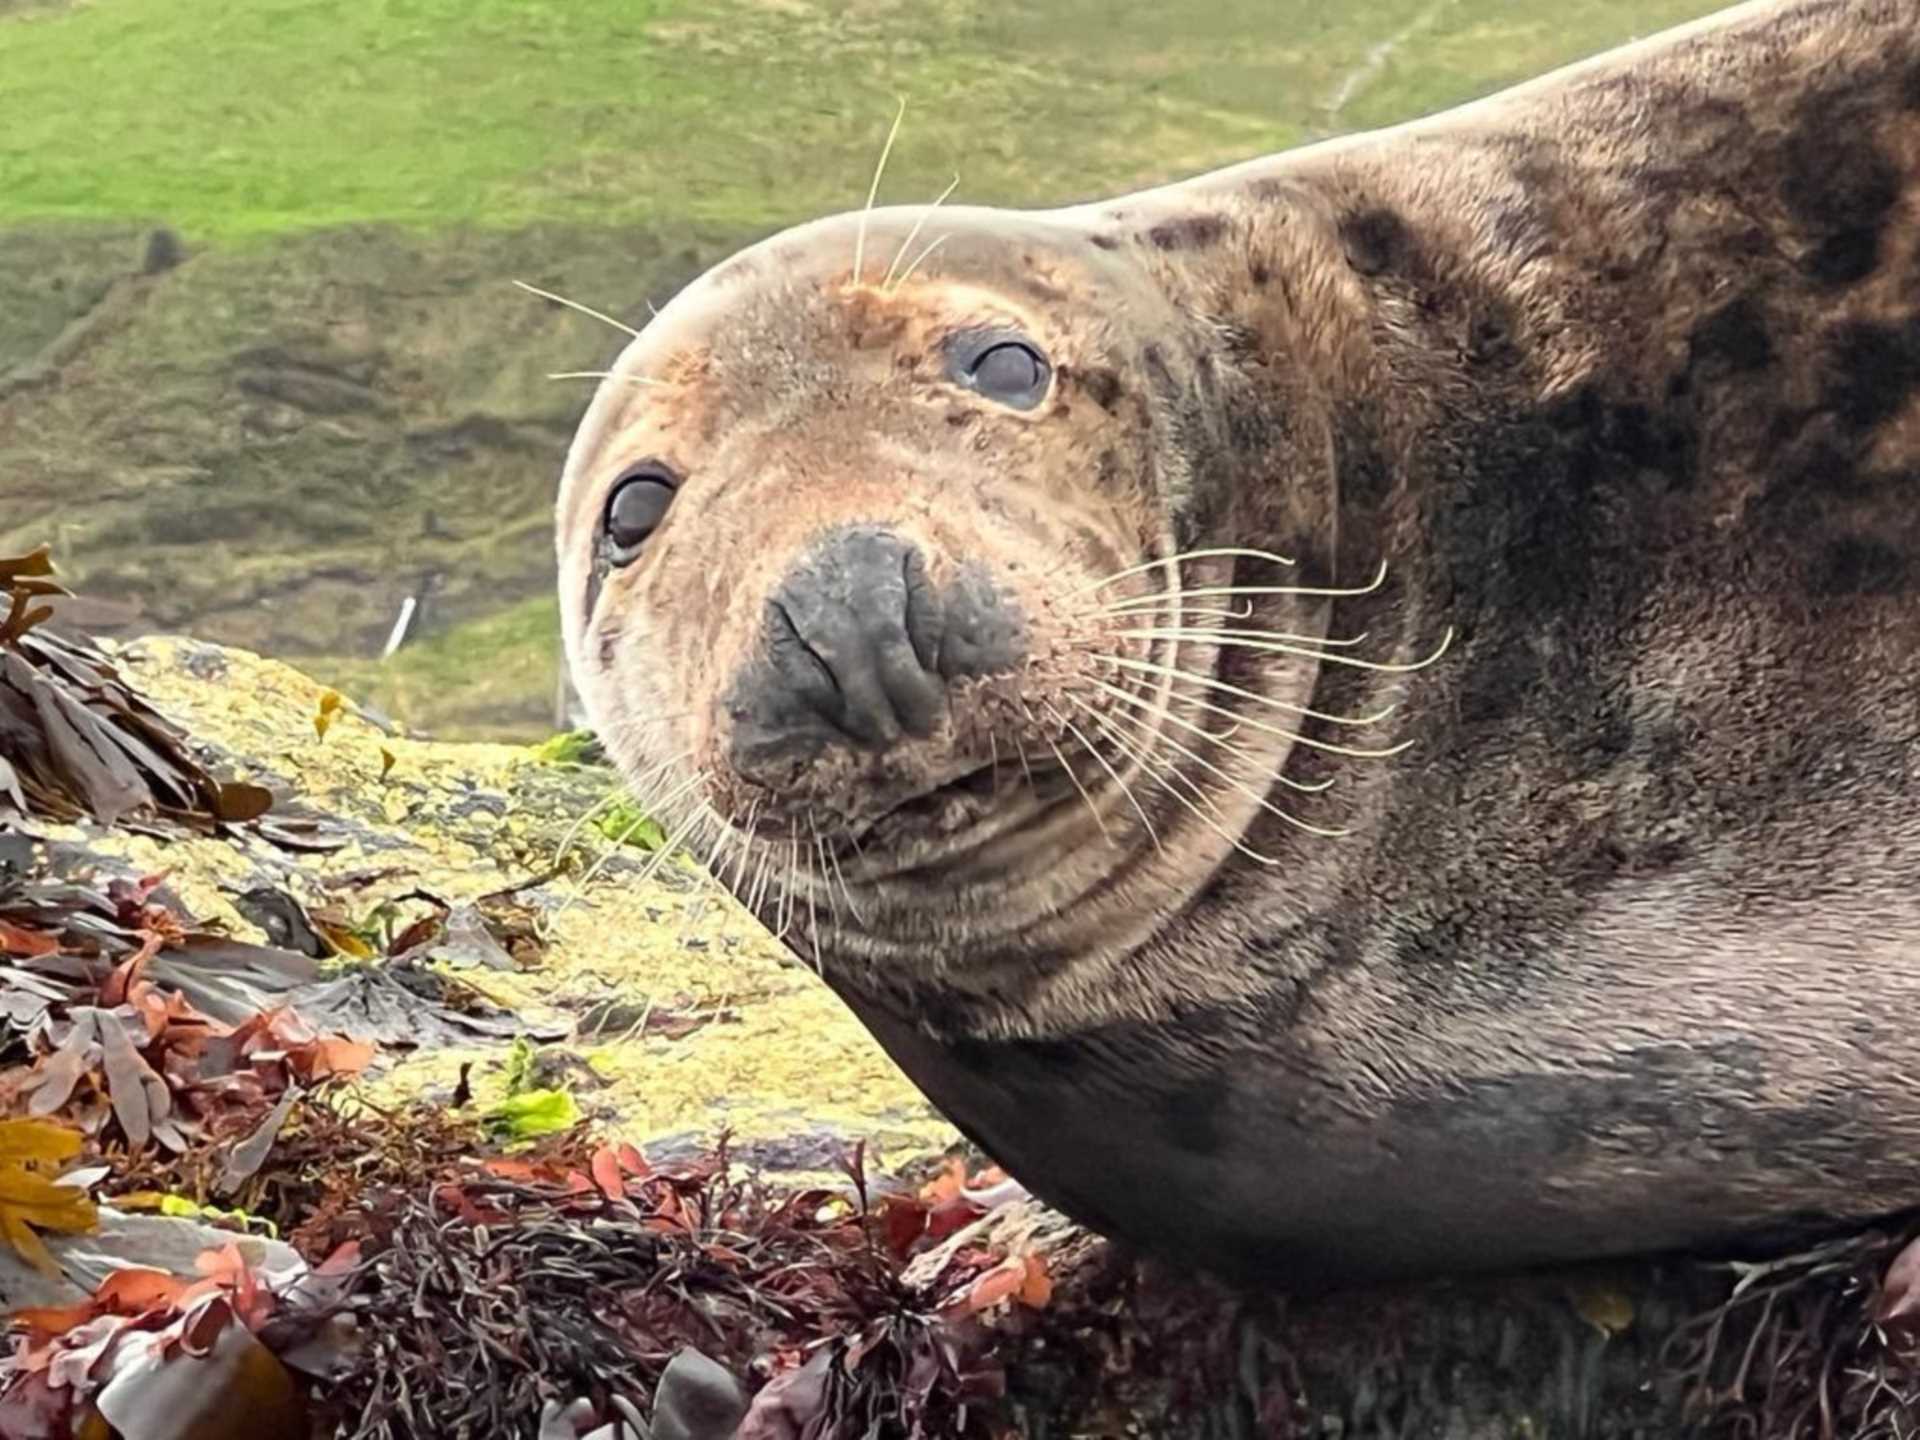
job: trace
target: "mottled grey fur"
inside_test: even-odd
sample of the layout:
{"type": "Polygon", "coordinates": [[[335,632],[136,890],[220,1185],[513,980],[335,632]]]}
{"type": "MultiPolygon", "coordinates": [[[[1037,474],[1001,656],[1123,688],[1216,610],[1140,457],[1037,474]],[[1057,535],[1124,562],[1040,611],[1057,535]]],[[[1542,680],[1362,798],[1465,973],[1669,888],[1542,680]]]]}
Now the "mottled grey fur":
{"type": "MultiPolygon", "coordinates": [[[[1494,1266],[1750,1241],[1920,1203],[1920,23],[1911,0],[1798,0],[1749,6],[1455,112],[1100,204],[1049,213],[943,210],[922,234],[951,236],[912,284],[882,296],[846,280],[850,216],[803,228],[733,260],[667,311],[621,363],[674,389],[608,388],[577,440],[562,506],[563,587],[577,676],[614,750],[635,774],[676,747],[718,754],[703,722],[647,721],[648,706],[701,715],[752,648],[753,597],[852,502],[789,485],[777,520],[734,496],[769,464],[875,486],[859,518],[929,525],[927,545],[970,548],[930,504],[886,508],[937,470],[947,506],[1066,578],[1021,592],[1066,656],[1032,684],[1066,706],[1079,653],[1138,654],[1066,603],[1114,567],[1175,549],[1242,545],[1294,556],[1300,580],[1360,585],[1386,560],[1387,584],[1334,602],[1259,596],[1245,626],[1365,640],[1366,659],[1439,662],[1405,675],[1229,647],[1188,646],[1180,665],[1338,715],[1401,706],[1372,738],[1417,742],[1391,759],[1360,760],[1245,733],[1295,782],[1335,781],[1322,795],[1270,794],[1338,839],[1304,832],[1183,763],[1265,865],[1225,845],[1161,788],[1136,787],[1157,843],[1110,784],[1090,786],[1119,838],[1103,842],[1073,799],[967,855],[932,849],[855,875],[862,915],[790,905],[788,933],[936,1103],[1039,1194],[1111,1234],[1241,1274],[1298,1279],[1494,1266]],[[874,313],[963,314],[980,291],[997,295],[1065,355],[1058,408],[1018,427],[917,380],[919,319],[874,328],[874,313]],[[683,443],[685,560],[668,543],[584,607],[594,522],[611,477],[635,452],[683,443]],[[733,583],[689,604],[696,554],[744,562],[733,583]],[[998,503],[1040,514],[994,530],[998,503]]],[[[920,211],[875,213],[868,253],[888,257],[920,211]]],[[[978,745],[962,735],[927,766],[941,779],[978,745]]],[[[1351,733],[1312,721],[1306,738],[1354,743],[1351,733]]],[[[1239,584],[1289,578],[1242,560],[1239,584]]]]}

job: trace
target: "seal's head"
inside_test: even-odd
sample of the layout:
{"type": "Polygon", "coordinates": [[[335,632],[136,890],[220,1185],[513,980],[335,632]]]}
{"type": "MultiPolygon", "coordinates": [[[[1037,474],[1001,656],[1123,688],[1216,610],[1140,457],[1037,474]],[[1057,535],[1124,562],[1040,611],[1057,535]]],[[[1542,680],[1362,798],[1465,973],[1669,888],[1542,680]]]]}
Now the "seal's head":
{"type": "MultiPolygon", "coordinates": [[[[1209,293],[1203,267],[1172,263],[1164,243],[1073,213],[906,209],[833,218],[781,234],[715,268],[675,298],[619,357],[577,434],[564,477],[559,533],[565,630],[574,676],[594,722],[639,793],[753,905],[813,934],[800,948],[882,975],[1002,958],[1070,914],[1075,950],[1174,901],[1242,838],[1284,762],[1311,690],[1325,601],[1288,563],[1324,556],[1331,478],[1323,403],[1272,365],[1288,319],[1283,298],[1209,293]],[[1271,643],[1222,652],[1214,640],[1253,624],[1271,643]],[[1120,873],[1136,874],[1127,905],[1101,903],[1120,873]],[[1226,542],[1234,534],[1270,537],[1271,556],[1226,542]]],[[[1224,219],[1206,240],[1233,253],[1224,219]]]]}

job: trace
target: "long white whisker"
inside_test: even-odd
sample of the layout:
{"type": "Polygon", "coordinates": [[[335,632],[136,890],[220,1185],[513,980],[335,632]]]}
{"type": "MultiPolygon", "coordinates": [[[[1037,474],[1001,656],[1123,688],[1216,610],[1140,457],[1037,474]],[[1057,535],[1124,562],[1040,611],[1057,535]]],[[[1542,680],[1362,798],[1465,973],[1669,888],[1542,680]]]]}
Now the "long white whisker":
{"type": "MultiPolygon", "coordinates": [[[[668,769],[693,752],[689,749],[667,760],[657,763],[641,773],[631,784],[624,780],[617,782],[603,798],[574,820],[564,834],[556,852],[554,864],[559,865],[570,851],[582,830],[594,817],[642,784],[649,783],[654,776],[668,769]]],[[[619,843],[624,843],[624,838],[631,835],[646,818],[646,809],[636,801],[636,807],[640,813],[640,818],[628,827],[619,843]]]]}
{"type": "Polygon", "coordinates": [[[741,847],[735,865],[733,884],[728,887],[737,896],[742,896],[741,883],[744,878],[745,866],[755,848],[755,833],[754,826],[760,801],[757,799],[750,805],[745,825],[737,827],[741,841],[741,847]]]}
{"type": "Polygon", "coordinates": [[[1140,696],[1093,678],[1093,683],[1134,705],[1147,709],[1150,713],[1176,721],[1206,740],[1225,745],[1229,745],[1240,726],[1237,716],[1234,725],[1219,731],[1212,731],[1173,716],[1171,709],[1173,705],[1194,703],[1190,697],[1177,691],[1166,696],[1164,704],[1155,703],[1145,696],[1140,696]]]}
{"type": "Polygon", "coordinates": [[[1029,761],[1023,745],[1016,750],[1030,794],[1037,799],[1037,789],[1029,761]]]}
{"type": "MultiPolygon", "coordinates": [[[[1346,746],[1306,736],[1298,732],[1245,716],[1208,701],[1193,698],[1191,702],[1200,708],[1235,720],[1241,725],[1323,752],[1358,759],[1385,759],[1401,753],[1416,743],[1412,737],[1388,747],[1367,749],[1346,746]]],[[[1279,776],[1295,788],[1318,790],[1326,788],[1330,781],[1311,786],[1279,776]]],[[[1093,683],[1125,698],[1126,693],[1095,679],[1093,683]]],[[[1183,725],[1187,723],[1169,715],[1170,720],[1183,725]]]]}
{"type": "Polygon", "coordinates": [[[639,338],[640,331],[602,312],[582,303],[515,279],[512,284],[530,293],[598,320],[634,338],[639,338]]]}
{"type": "Polygon", "coordinates": [[[858,228],[853,269],[853,280],[856,285],[863,283],[863,263],[868,221],[876,200],[883,173],[904,115],[906,101],[904,96],[898,98],[898,108],[875,170],[858,228]]]}
{"type": "Polygon", "coordinates": [[[1369,671],[1398,674],[1411,673],[1429,666],[1440,658],[1451,644],[1454,632],[1450,625],[1435,651],[1420,661],[1403,663],[1367,661],[1348,656],[1333,654],[1286,642],[1220,637],[1218,632],[1176,627],[1154,627],[1113,632],[1120,637],[1213,643],[1226,647],[1248,649],[1268,653],[1292,655],[1369,671]]]}
{"type": "Polygon", "coordinates": [[[882,284],[889,287],[893,284],[895,270],[920,232],[926,221],[949,197],[959,185],[961,179],[957,173],[951,183],[930,206],[926,207],[896,251],[882,284]]]}
{"type": "MultiPolygon", "coordinates": [[[[1208,771],[1272,814],[1298,829],[1327,838],[1341,838],[1351,832],[1344,830],[1333,830],[1311,824],[1274,804],[1266,796],[1164,733],[1151,732],[1157,742],[1177,751],[1193,763],[1208,771]]],[[[1113,717],[1145,728],[1145,722],[1136,720],[1130,714],[1113,717]]]]}
{"type": "MultiPolygon", "coordinates": [[[[1127,705],[1139,708],[1184,730],[1217,739],[1213,733],[1181,719],[1177,714],[1164,714],[1138,697],[1097,680],[1093,682],[1127,705]]],[[[1269,770],[1269,774],[1280,783],[1305,795],[1317,795],[1332,786],[1332,779],[1311,781],[1295,780],[1283,770],[1269,770]]],[[[1260,757],[1242,745],[1221,742],[1221,748],[1242,763],[1267,768],[1260,757]]],[[[1150,733],[1154,733],[1150,727],[1135,714],[1130,713],[1115,717],[1150,733]]]]}
{"type": "Polygon", "coordinates": [[[1159,834],[1130,787],[1099,750],[1078,727],[1049,704],[1045,707],[1051,716],[1069,731],[1115,782],[1140,820],[1157,851],[1163,849],[1159,834]]]}
{"type": "MultiPolygon", "coordinates": [[[[818,888],[814,879],[813,868],[814,858],[810,850],[806,855],[806,879],[809,939],[813,955],[815,973],[824,979],[824,965],[820,948],[820,931],[815,896],[818,888]]],[[[828,896],[831,904],[831,891],[829,887],[828,896]]]]}
{"type": "Polygon", "coordinates": [[[838,881],[851,913],[856,923],[865,928],[866,922],[854,899],[850,885],[847,880],[836,853],[831,849],[823,845],[821,852],[830,864],[834,875],[838,881]]]}
{"type": "Polygon", "coordinates": [[[552,380],[592,380],[601,381],[610,380],[642,387],[667,387],[669,382],[640,376],[623,375],[608,371],[568,371],[564,372],[549,372],[545,378],[552,380]]]}
{"type": "Polygon", "coordinates": [[[1284,586],[1252,586],[1236,585],[1206,586],[1174,592],[1160,592],[1126,597],[1103,606],[1097,613],[1105,615],[1160,605],[1176,594],[1183,599],[1227,598],[1261,595],[1284,595],[1335,598],[1350,598],[1374,593],[1383,586],[1388,570],[1387,562],[1382,560],[1372,582],[1358,587],[1284,586]]]}
{"type": "Polygon", "coordinates": [[[896,292],[926,260],[943,244],[952,237],[952,232],[947,232],[935,238],[927,244],[907,267],[893,284],[892,289],[896,292]]]}
{"type": "Polygon", "coordinates": [[[783,939],[790,927],[796,912],[795,897],[797,886],[797,873],[799,854],[799,843],[797,835],[798,821],[794,819],[790,821],[788,874],[783,889],[780,908],[777,913],[781,921],[776,935],[783,939]]]}
{"type": "Polygon", "coordinates": [[[1141,563],[1114,573],[1091,583],[1074,592],[1076,596],[1097,590],[1123,579],[1157,569],[1174,567],[1194,559],[1235,557],[1259,559],[1290,567],[1297,563],[1291,559],[1263,551],[1236,547],[1223,547],[1188,551],[1141,563]]]}
{"type": "MultiPolygon", "coordinates": [[[[1122,689],[1094,679],[1093,684],[1121,702],[1141,709],[1183,729],[1215,741],[1244,761],[1259,764],[1260,758],[1244,747],[1226,742],[1202,727],[1161,710],[1122,689]]],[[[1332,748],[1338,753],[1364,758],[1383,758],[1411,745],[1410,740],[1392,750],[1379,752],[1361,752],[1329,747],[1322,742],[1313,742],[1295,733],[1236,716],[1220,707],[1206,706],[1211,709],[1250,727],[1316,748],[1332,748]]],[[[1333,783],[1331,779],[1311,783],[1297,780],[1277,771],[1273,778],[1290,788],[1305,793],[1316,793],[1326,790],[1333,783]]]]}
{"type": "MultiPolygon", "coordinates": [[[[564,914],[585,895],[592,883],[620,852],[620,848],[641,826],[675,802],[688,791],[700,785],[706,777],[704,771],[695,771],[660,799],[644,805],[636,805],[637,815],[582,877],[577,888],[563,901],[556,914],[564,914]]],[[[668,835],[637,878],[641,881],[648,879],[678,843],[674,837],[668,835]]]]}
{"type": "MultiPolygon", "coordinates": [[[[1327,638],[1297,633],[1223,627],[1167,627],[1181,629],[1186,638],[1197,640],[1201,636],[1218,637],[1223,641],[1250,639],[1268,640],[1305,646],[1341,648],[1350,648],[1364,643],[1369,637],[1369,631],[1353,637],[1341,639],[1327,638]]],[[[1135,632],[1116,631],[1115,634],[1131,634],[1135,632]]]]}
{"type": "Polygon", "coordinates": [[[1227,693],[1273,709],[1332,724],[1359,727],[1379,723],[1393,714],[1399,707],[1392,702],[1374,714],[1357,717],[1338,716],[1308,707],[1274,699],[1211,677],[1154,662],[1102,654],[1094,658],[1117,668],[1155,675],[1227,693]]]}
{"type": "MultiPolygon", "coordinates": [[[[697,808],[688,819],[667,834],[652,858],[644,865],[636,878],[637,883],[645,883],[683,846],[696,824],[704,824],[707,819],[703,801],[701,808],[697,808]]],[[[697,785],[706,779],[705,772],[697,772],[692,781],[697,785]]]]}
{"type": "Polygon", "coordinates": [[[1163,775],[1152,764],[1149,757],[1135,750],[1125,738],[1119,735],[1100,713],[1078,697],[1069,697],[1122,752],[1132,757],[1150,777],[1203,824],[1251,860],[1264,866],[1277,866],[1283,862],[1254,850],[1176,789],[1171,782],[1176,778],[1188,786],[1203,803],[1212,804],[1191,781],[1174,769],[1163,775]]]}
{"type": "MultiPolygon", "coordinates": [[[[1088,792],[1079,780],[1076,773],[1059,745],[1050,737],[1045,737],[1049,746],[1091,814],[1102,837],[1111,843],[1112,839],[1104,818],[1088,792]]],[[[1028,720],[1032,725],[1032,716],[1028,714],[1028,720]]]]}
{"type": "Polygon", "coordinates": [[[726,889],[721,873],[727,851],[741,841],[737,828],[732,825],[730,816],[723,816],[709,804],[708,809],[714,823],[720,828],[719,843],[707,854],[703,867],[713,884],[720,889],[726,889]]]}
{"type": "Polygon", "coordinates": [[[573,821],[564,833],[555,853],[553,864],[558,867],[570,852],[581,831],[598,815],[618,801],[627,788],[624,781],[617,781],[603,796],[573,821]]]}
{"type": "Polygon", "coordinates": [[[764,843],[759,854],[757,867],[745,901],[747,909],[758,919],[767,897],[772,863],[772,846],[764,843]]]}

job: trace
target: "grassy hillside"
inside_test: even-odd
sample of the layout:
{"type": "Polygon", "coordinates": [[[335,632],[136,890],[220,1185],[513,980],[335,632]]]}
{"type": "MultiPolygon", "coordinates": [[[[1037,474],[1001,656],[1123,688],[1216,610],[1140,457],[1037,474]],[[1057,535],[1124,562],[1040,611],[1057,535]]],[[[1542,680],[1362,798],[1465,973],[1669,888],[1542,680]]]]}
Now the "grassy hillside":
{"type": "Polygon", "coordinates": [[[541,374],[604,362],[616,336],[509,287],[523,277],[632,317],[741,242],[861,197],[897,94],[910,105],[883,196],[929,198],[958,173],[963,200],[1054,204],[1198,170],[1335,132],[1430,111],[1713,8],[1709,0],[1234,0],[256,0],[0,2],[0,547],[50,538],[88,591],[120,601],[124,628],[180,627],[302,659],[412,720],[459,734],[537,730],[553,689],[547,505],[568,432],[587,395],[541,374]],[[433,584],[420,642],[384,665],[371,662],[404,595],[433,584]]]}

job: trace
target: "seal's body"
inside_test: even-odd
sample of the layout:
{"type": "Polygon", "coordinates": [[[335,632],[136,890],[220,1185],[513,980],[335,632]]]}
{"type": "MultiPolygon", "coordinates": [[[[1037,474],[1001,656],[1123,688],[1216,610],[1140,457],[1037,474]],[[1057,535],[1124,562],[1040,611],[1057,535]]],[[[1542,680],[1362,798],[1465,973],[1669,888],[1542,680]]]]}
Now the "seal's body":
{"type": "Polygon", "coordinates": [[[1478,1268],[1741,1242],[1920,1204],[1920,25],[1910,0],[1805,0],[1747,6],[1443,116],[1064,212],[888,209],[803,226],[733,258],[680,295],[624,354],[575,438],[560,508],[563,602],[574,673],[608,745],[680,836],[823,973],[924,1091],[1033,1191],[1105,1232],[1237,1274],[1296,1279],[1478,1268]]]}

